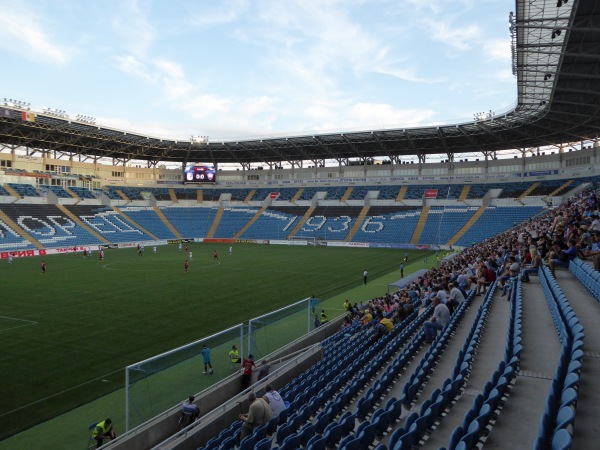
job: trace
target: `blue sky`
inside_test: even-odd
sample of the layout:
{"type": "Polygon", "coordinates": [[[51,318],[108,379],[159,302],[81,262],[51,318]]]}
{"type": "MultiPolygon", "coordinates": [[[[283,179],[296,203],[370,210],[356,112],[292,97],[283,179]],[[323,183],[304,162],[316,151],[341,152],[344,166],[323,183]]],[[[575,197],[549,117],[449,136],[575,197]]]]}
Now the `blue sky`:
{"type": "Polygon", "coordinates": [[[98,124],[165,137],[187,139],[191,135],[208,135],[211,141],[249,137],[416,126],[471,120],[474,113],[488,110],[505,111],[516,101],[516,80],[511,73],[508,14],[516,5],[511,0],[228,0],[96,0],[49,0],[24,1],[0,1],[0,52],[3,70],[0,96],[30,102],[34,110],[49,107],[65,110],[72,118],[78,113],[95,117],[98,124]]]}

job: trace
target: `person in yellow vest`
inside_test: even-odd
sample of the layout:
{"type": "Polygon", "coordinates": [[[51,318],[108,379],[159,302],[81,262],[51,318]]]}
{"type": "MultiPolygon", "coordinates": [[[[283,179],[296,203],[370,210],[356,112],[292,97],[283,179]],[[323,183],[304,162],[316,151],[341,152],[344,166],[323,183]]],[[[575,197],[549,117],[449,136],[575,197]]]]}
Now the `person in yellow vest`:
{"type": "Polygon", "coordinates": [[[112,421],[109,417],[103,421],[98,423],[94,429],[92,433],[92,438],[96,440],[97,444],[96,448],[100,448],[103,444],[105,439],[109,439],[112,440],[116,437],[112,421]]]}
{"type": "Polygon", "coordinates": [[[232,364],[238,364],[242,362],[241,358],[240,357],[239,352],[236,346],[234,345],[233,345],[231,350],[229,353],[229,357],[232,364]]]}
{"type": "Polygon", "coordinates": [[[321,325],[322,325],[328,322],[327,315],[326,317],[325,310],[322,310],[321,314],[320,315],[320,319],[321,325]]]}

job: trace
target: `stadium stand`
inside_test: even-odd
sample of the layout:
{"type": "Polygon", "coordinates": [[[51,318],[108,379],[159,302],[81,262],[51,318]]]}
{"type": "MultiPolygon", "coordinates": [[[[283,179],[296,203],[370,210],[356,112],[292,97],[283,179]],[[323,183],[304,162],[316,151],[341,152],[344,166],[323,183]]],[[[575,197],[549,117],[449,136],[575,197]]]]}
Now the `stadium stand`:
{"type": "Polygon", "coordinates": [[[57,197],[62,198],[74,198],[61,186],[47,186],[48,189],[54,193],[57,197]]]}
{"type": "MultiPolygon", "coordinates": [[[[227,429],[215,430],[199,449],[256,448],[335,448],[344,449],[365,448],[388,449],[422,448],[426,449],[521,448],[591,448],[594,432],[581,427],[576,434],[574,426],[580,407],[591,408],[591,402],[582,397],[580,380],[583,368],[592,369],[585,357],[587,338],[575,307],[546,267],[527,284],[516,278],[508,280],[508,298],[500,294],[502,281],[493,282],[480,302],[474,295],[475,278],[469,279],[469,272],[476,274],[485,264],[502,274],[511,254],[527,261],[528,245],[536,244],[547,253],[543,235],[561,210],[583,222],[590,222],[590,217],[574,214],[591,204],[598,211],[599,204],[596,198],[590,203],[583,197],[465,250],[452,260],[444,262],[395,295],[373,299],[358,312],[350,311],[351,320],[335,335],[322,341],[323,356],[320,361],[285,384],[279,391],[290,403],[287,412],[239,443],[240,421],[234,421],[227,429]],[[431,345],[424,345],[423,323],[431,314],[430,298],[452,280],[470,293],[431,345]],[[402,299],[410,299],[409,292],[417,292],[411,302],[415,311],[393,327],[391,332],[378,335],[371,317],[394,317],[394,306],[402,299]],[[522,233],[537,237],[518,241],[522,233]],[[540,427],[519,426],[537,421],[540,427]],[[539,375],[540,371],[554,375],[548,378],[539,375]]],[[[599,275],[586,263],[576,258],[569,266],[570,272],[558,271],[559,277],[567,276],[587,290],[597,317],[599,275]]]]}
{"type": "Polygon", "coordinates": [[[99,196],[103,194],[107,195],[109,199],[114,200],[122,200],[121,196],[117,193],[115,188],[113,187],[108,187],[105,189],[94,189],[94,190],[97,194],[99,196]]]}
{"type": "Polygon", "coordinates": [[[75,187],[70,187],[69,189],[80,198],[83,199],[94,199],[96,198],[92,192],[87,188],[79,187],[73,186],[75,187]]]}
{"type": "Polygon", "coordinates": [[[317,193],[318,192],[325,192],[325,200],[340,200],[344,194],[346,190],[346,186],[333,187],[327,186],[322,187],[310,187],[304,188],[299,200],[312,200],[317,193]]]}
{"type": "Polygon", "coordinates": [[[37,191],[35,187],[29,184],[13,183],[6,183],[11,188],[18,194],[23,197],[39,197],[40,195],[38,191],[37,191]]]}
{"type": "MultiPolygon", "coordinates": [[[[78,245],[87,245],[100,244],[99,240],[82,227],[77,224],[57,207],[53,205],[23,204],[11,204],[9,205],[0,205],[0,210],[40,243],[47,247],[66,247],[78,245]]],[[[11,233],[5,233],[1,244],[5,249],[8,244],[17,250],[17,242],[23,242],[11,233]]],[[[24,248],[32,248],[30,243],[24,248]]]]}
{"type": "Polygon", "coordinates": [[[164,223],[157,215],[153,208],[149,207],[126,207],[121,209],[121,211],[151,233],[161,239],[173,239],[177,237],[164,223]]]}
{"type": "Polygon", "coordinates": [[[157,201],[171,201],[171,197],[168,189],[164,188],[154,188],[149,190],[154,197],[157,201]]]}
{"type": "Polygon", "coordinates": [[[190,200],[197,201],[198,189],[179,188],[175,188],[174,191],[176,195],[179,200],[190,200]]]}
{"type": "Polygon", "coordinates": [[[386,243],[387,242],[410,242],[411,238],[420,216],[420,208],[413,207],[383,206],[374,206],[369,209],[367,216],[355,234],[353,241],[360,242],[386,243]]]}
{"type": "Polygon", "coordinates": [[[217,213],[218,208],[184,207],[173,206],[171,207],[161,207],[160,209],[171,224],[185,237],[201,237],[206,236],[214,220],[217,213]]]}
{"type": "Polygon", "coordinates": [[[445,244],[462,228],[478,209],[477,207],[432,207],[429,212],[425,226],[419,240],[419,244],[445,244]]]}
{"type": "Polygon", "coordinates": [[[215,238],[233,238],[251,218],[258,212],[258,208],[243,208],[239,207],[237,208],[224,208],[222,216],[214,235],[215,238]]]}
{"type": "Polygon", "coordinates": [[[459,240],[456,244],[464,246],[470,245],[476,242],[480,242],[491,236],[501,232],[513,226],[531,218],[542,211],[545,208],[534,206],[521,206],[517,207],[501,206],[489,206],[475,223],[459,240]]]}
{"type": "Polygon", "coordinates": [[[287,188],[276,187],[272,188],[261,188],[257,189],[250,201],[263,201],[272,194],[276,194],[276,200],[283,201],[291,201],[291,200],[298,189],[296,188],[287,188]]]}
{"type": "Polygon", "coordinates": [[[295,235],[298,237],[304,237],[317,238],[329,240],[343,240],[350,230],[354,222],[360,213],[361,207],[337,206],[333,206],[325,207],[321,206],[314,209],[311,215],[302,225],[295,235]]]}
{"type": "Polygon", "coordinates": [[[294,224],[299,218],[303,217],[307,209],[304,207],[271,207],[264,211],[257,219],[254,223],[247,228],[240,238],[245,239],[286,239],[294,224]]]}
{"type": "Polygon", "coordinates": [[[132,242],[138,240],[149,240],[153,238],[130,224],[115,211],[109,207],[89,205],[70,205],[66,208],[83,223],[89,227],[109,242],[132,242]]]}

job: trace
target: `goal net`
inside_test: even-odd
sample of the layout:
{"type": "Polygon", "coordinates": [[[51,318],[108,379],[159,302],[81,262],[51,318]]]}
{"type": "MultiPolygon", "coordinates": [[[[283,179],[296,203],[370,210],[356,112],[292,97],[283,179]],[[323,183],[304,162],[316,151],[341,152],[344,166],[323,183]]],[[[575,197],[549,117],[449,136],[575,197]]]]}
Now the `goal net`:
{"type": "Polygon", "coordinates": [[[248,335],[245,340],[248,346],[247,352],[255,357],[255,359],[259,359],[292,342],[302,336],[310,332],[314,327],[314,320],[312,310],[313,304],[318,304],[311,298],[307,298],[300,301],[258,317],[248,320],[248,335]]]}
{"type": "Polygon", "coordinates": [[[252,353],[257,361],[312,331],[315,327],[315,321],[320,311],[319,307],[321,300],[315,297],[309,297],[282,308],[260,316],[223,331],[126,367],[125,379],[126,415],[126,432],[136,427],[179,404],[191,394],[199,393],[235,372],[239,366],[233,367],[230,361],[229,355],[232,345],[236,345],[242,358],[252,353]],[[204,373],[204,364],[201,352],[205,344],[211,351],[211,362],[214,374],[204,373]]]}
{"type": "Polygon", "coordinates": [[[126,413],[126,431],[140,425],[181,402],[191,394],[198,393],[231,374],[229,352],[235,344],[242,356],[244,341],[244,324],[240,324],[223,331],[126,367],[125,379],[126,413]],[[203,358],[201,353],[205,344],[210,350],[210,356],[213,374],[208,371],[205,375],[203,358]]]}
{"type": "Polygon", "coordinates": [[[313,235],[313,237],[301,236],[291,236],[293,237],[288,237],[288,245],[304,245],[311,246],[315,247],[317,245],[316,243],[316,239],[313,235]]]}

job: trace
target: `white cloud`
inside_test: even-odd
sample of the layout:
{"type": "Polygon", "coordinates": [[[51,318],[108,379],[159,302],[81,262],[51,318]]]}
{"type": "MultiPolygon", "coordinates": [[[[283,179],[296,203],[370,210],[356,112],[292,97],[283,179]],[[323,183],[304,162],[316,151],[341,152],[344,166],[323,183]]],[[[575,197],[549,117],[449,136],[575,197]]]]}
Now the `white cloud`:
{"type": "Polygon", "coordinates": [[[113,19],[113,27],[115,32],[120,36],[119,43],[123,47],[129,52],[139,56],[146,55],[153,44],[157,36],[155,29],[147,19],[145,12],[145,8],[140,7],[137,0],[121,0],[117,3],[120,7],[116,12],[113,19]]]}
{"type": "Polygon", "coordinates": [[[190,95],[194,88],[194,86],[187,80],[182,66],[172,61],[161,59],[154,61],[154,65],[157,67],[166,95],[171,99],[177,99],[187,95],[190,95]]]}
{"type": "Polygon", "coordinates": [[[501,60],[510,61],[511,57],[511,43],[509,38],[502,40],[498,40],[500,39],[486,41],[483,45],[484,50],[487,56],[487,60],[501,60]]]}
{"type": "Polygon", "coordinates": [[[190,22],[195,26],[202,28],[215,27],[232,23],[238,20],[244,13],[247,8],[248,2],[247,0],[233,0],[231,1],[208,2],[202,6],[208,5],[219,9],[211,10],[206,9],[193,15],[190,22]]]}
{"type": "Polygon", "coordinates": [[[398,109],[388,104],[357,103],[351,107],[347,114],[349,123],[355,126],[364,127],[364,124],[371,124],[376,127],[379,126],[383,127],[396,126],[410,126],[422,124],[434,116],[435,111],[428,109],[398,109]]]}
{"type": "Polygon", "coordinates": [[[429,28],[431,32],[431,38],[435,40],[443,43],[461,51],[466,51],[470,49],[473,42],[481,36],[481,29],[476,25],[459,24],[449,19],[441,20],[432,20],[428,19],[423,21],[429,28]]]}
{"type": "Polygon", "coordinates": [[[155,77],[147,66],[139,60],[133,55],[128,55],[126,56],[120,56],[116,57],[117,66],[126,73],[140,78],[149,83],[153,83],[156,81],[155,77]]]}
{"type": "Polygon", "coordinates": [[[0,5],[0,46],[36,61],[47,61],[60,64],[63,64],[69,61],[72,51],[69,47],[63,46],[54,42],[52,37],[45,28],[48,27],[43,23],[43,19],[32,11],[25,8],[19,9],[19,5],[11,2],[0,5]]]}

